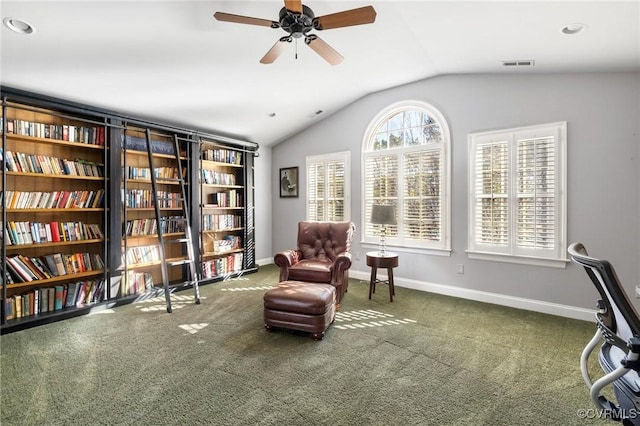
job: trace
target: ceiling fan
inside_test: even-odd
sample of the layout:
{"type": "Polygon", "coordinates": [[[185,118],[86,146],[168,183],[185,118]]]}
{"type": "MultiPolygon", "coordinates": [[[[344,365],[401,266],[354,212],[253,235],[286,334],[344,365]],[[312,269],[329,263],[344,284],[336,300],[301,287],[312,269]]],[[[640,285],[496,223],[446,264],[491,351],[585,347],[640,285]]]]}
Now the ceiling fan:
{"type": "Polygon", "coordinates": [[[304,43],[332,65],[336,65],[343,61],[343,57],[323,40],[315,34],[308,34],[312,30],[324,30],[373,23],[376,17],[376,12],[372,6],[368,6],[316,17],[310,8],[302,4],[302,0],[284,0],[285,6],[279,11],[279,21],[275,21],[220,12],[214,14],[215,19],[222,21],[271,27],[275,29],[281,28],[289,34],[281,37],[259,62],[266,64],[273,63],[283,51],[285,43],[289,43],[294,39],[304,38],[304,43]]]}

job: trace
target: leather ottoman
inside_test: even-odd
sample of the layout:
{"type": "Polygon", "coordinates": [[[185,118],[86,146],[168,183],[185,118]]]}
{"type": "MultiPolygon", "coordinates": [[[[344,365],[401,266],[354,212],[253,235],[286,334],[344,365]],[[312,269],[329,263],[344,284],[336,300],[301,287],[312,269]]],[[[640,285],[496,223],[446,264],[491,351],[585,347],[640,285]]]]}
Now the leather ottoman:
{"type": "Polygon", "coordinates": [[[324,332],[334,320],[336,308],[336,290],[334,286],[328,284],[312,283],[297,281],[284,281],[268,291],[264,294],[264,314],[265,330],[270,331],[276,327],[308,332],[314,340],[321,340],[324,336],[324,332]]]}

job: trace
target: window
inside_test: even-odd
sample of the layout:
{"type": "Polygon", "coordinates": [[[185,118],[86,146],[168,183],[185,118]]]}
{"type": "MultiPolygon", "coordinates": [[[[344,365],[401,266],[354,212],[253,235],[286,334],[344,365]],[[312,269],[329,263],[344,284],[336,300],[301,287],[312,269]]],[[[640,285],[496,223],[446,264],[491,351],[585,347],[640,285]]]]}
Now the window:
{"type": "Polygon", "coordinates": [[[314,221],[350,221],[350,151],[317,156],[306,157],[307,183],[307,220],[314,221]]]}
{"type": "Polygon", "coordinates": [[[449,148],[450,140],[448,126],[440,112],[430,105],[422,102],[410,101],[390,106],[379,114],[371,123],[363,141],[363,236],[364,242],[378,243],[380,231],[377,226],[369,223],[373,204],[392,205],[396,207],[397,225],[387,226],[386,239],[388,245],[407,248],[432,249],[434,253],[442,254],[450,249],[449,224],[449,148]]]}
{"type": "Polygon", "coordinates": [[[469,135],[469,257],[560,267],[565,267],[566,228],[566,122],[474,134],[469,135]]]}

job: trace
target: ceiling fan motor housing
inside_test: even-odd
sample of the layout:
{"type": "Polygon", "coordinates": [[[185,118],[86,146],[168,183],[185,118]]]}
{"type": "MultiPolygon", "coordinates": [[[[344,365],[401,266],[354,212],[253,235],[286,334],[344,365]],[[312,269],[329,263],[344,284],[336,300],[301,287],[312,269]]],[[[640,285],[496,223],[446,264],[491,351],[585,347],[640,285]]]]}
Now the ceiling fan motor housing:
{"type": "Polygon", "coordinates": [[[293,38],[301,38],[308,32],[313,29],[313,21],[315,17],[314,13],[309,7],[302,5],[302,14],[289,11],[284,6],[279,13],[279,23],[282,29],[288,32],[293,38]]]}

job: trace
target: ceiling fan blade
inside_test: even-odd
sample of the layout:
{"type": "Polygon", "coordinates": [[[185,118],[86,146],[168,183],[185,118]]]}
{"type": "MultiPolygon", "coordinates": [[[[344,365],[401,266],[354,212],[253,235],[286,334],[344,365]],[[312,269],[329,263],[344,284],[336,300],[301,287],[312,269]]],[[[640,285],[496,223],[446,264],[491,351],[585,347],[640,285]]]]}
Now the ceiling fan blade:
{"type": "Polygon", "coordinates": [[[302,0],[286,0],[284,1],[285,5],[285,8],[290,11],[293,12],[298,13],[302,13],[303,8],[302,7],[302,0]]]}
{"type": "Polygon", "coordinates": [[[373,23],[376,17],[376,10],[371,6],[358,8],[344,11],[318,17],[313,20],[314,29],[322,30],[352,26],[373,23]]]}
{"type": "Polygon", "coordinates": [[[249,17],[245,16],[237,15],[221,12],[217,12],[213,15],[215,19],[220,21],[238,23],[270,27],[275,28],[279,28],[279,24],[277,22],[265,19],[249,17]]]}
{"type": "Polygon", "coordinates": [[[288,41],[287,37],[283,37],[275,43],[272,47],[264,56],[259,62],[265,64],[270,64],[274,62],[280,55],[284,49],[285,45],[288,41]]]}
{"type": "Polygon", "coordinates": [[[336,65],[342,62],[343,58],[339,53],[326,43],[326,42],[316,35],[310,35],[305,39],[305,43],[325,60],[332,65],[336,65]]]}

